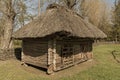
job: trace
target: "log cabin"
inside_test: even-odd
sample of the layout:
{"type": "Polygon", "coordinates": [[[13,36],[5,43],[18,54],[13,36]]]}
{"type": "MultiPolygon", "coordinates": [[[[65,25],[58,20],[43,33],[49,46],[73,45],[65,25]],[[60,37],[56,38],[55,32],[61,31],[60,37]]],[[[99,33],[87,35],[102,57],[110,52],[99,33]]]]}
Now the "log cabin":
{"type": "Polygon", "coordinates": [[[54,73],[52,72],[58,71],[77,64],[88,60],[92,59],[93,54],[92,51],[92,45],[94,41],[94,39],[103,38],[107,37],[106,36],[102,31],[95,26],[91,24],[88,20],[86,20],[78,14],[72,10],[69,9],[65,7],[61,6],[57,4],[53,4],[49,5],[46,11],[47,12],[42,13],[40,16],[24,26],[14,33],[13,37],[16,39],[22,40],[22,61],[25,63],[33,65],[40,67],[45,68],[49,74],[54,73]]]}

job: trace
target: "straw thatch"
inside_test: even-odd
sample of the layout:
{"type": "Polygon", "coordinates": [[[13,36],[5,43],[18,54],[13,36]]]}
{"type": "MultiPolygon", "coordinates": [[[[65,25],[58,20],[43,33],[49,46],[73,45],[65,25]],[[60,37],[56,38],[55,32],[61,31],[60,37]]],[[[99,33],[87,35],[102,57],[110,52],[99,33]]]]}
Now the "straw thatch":
{"type": "Polygon", "coordinates": [[[79,15],[75,12],[65,7],[57,5],[58,4],[54,4],[50,5],[47,9],[46,12],[42,14],[36,19],[26,25],[20,29],[16,32],[15,31],[14,37],[19,39],[26,38],[36,38],[45,37],[45,36],[53,34],[57,32],[64,31],[71,33],[73,37],[74,36],[84,38],[105,38],[106,36],[103,32],[96,27],[92,25],[92,24],[87,21],[86,21],[79,15]]]}

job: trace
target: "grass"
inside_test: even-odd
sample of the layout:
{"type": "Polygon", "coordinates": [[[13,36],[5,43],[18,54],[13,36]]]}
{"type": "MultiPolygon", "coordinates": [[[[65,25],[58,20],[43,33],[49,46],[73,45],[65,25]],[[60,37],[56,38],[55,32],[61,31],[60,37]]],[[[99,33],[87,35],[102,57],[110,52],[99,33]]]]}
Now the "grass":
{"type": "Polygon", "coordinates": [[[120,80],[120,63],[117,63],[116,59],[115,61],[111,53],[112,51],[116,50],[120,52],[120,45],[110,44],[106,44],[108,45],[101,45],[95,46],[93,51],[94,55],[93,63],[95,60],[95,64],[92,66],[91,67],[88,61],[88,64],[86,63],[81,64],[76,67],[76,66],[62,71],[58,72],[54,75],[46,75],[45,72],[44,72],[40,70],[35,69],[31,67],[26,67],[28,68],[21,66],[19,61],[12,60],[8,61],[0,61],[0,80],[120,80]]]}
{"type": "Polygon", "coordinates": [[[62,78],[64,80],[81,80],[79,79],[84,80],[120,80],[120,63],[117,63],[115,59],[114,61],[112,54],[110,53],[115,50],[120,51],[120,45],[101,45],[94,47],[94,60],[97,61],[97,65],[94,65],[96,66],[90,68],[87,70],[80,72],[79,73],[74,75],[74,76],[62,78]]]}

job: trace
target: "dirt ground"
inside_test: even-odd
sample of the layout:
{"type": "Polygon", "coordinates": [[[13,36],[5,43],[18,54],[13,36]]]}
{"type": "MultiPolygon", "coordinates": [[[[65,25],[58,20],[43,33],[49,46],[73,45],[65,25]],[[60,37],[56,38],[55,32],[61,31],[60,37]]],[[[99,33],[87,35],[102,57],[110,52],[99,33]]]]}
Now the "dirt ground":
{"type": "Polygon", "coordinates": [[[42,69],[33,67],[34,66],[21,66],[24,70],[30,73],[37,74],[35,75],[39,75],[49,78],[53,78],[51,79],[55,78],[59,78],[67,76],[71,76],[76,74],[81,71],[86,70],[94,66],[94,65],[97,63],[93,60],[85,62],[84,62],[74,66],[68,68],[54,73],[55,74],[50,75],[46,74],[46,71],[42,69]]]}
{"type": "Polygon", "coordinates": [[[10,60],[6,61],[0,61],[0,66],[5,65],[7,66],[7,64],[12,66],[17,67],[15,68],[26,72],[29,74],[32,74],[38,76],[40,76],[51,79],[55,79],[55,80],[62,77],[71,76],[76,74],[81,71],[86,70],[94,66],[94,64],[95,64],[97,63],[93,60],[85,62],[79,64],[66,69],[53,73],[55,74],[50,75],[46,74],[46,71],[40,68],[38,68],[31,66],[25,66],[20,64],[23,62],[16,60],[10,60]]]}

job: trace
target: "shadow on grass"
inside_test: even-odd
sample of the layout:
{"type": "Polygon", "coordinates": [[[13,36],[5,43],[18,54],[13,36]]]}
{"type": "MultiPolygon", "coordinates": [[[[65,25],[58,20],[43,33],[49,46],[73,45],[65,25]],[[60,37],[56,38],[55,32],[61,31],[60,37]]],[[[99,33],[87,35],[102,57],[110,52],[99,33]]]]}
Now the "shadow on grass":
{"type": "Polygon", "coordinates": [[[41,70],[46,72],[47,70],[47,69],[40,67],[33,65],[25,63],[27,64],[27,65],[36,69],[41,70]]]}
{"type": "Polygon", "coordinates": [[[113,56],[114,59],[119,63],[120,63],[120,59],[118,59],[117,55],[120,55],[120,52],[115,50],[111,52],[113,56]]]}

